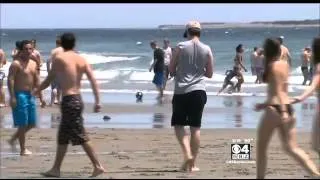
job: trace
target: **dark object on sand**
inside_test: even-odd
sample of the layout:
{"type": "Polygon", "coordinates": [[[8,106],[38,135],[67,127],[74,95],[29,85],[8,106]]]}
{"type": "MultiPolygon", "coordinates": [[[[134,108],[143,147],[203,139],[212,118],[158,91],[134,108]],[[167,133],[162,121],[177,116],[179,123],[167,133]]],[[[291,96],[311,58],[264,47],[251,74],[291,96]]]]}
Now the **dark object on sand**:
{"type": "Polygon", "coordinates": [[[136,97],[137,101],[138,102],[142,101],[143,95],[143,93],[139,91],[139,92],[136,93],[136,97]]]}
{"type": "Polygon", "coordinates": [[[104,121],[107,121],[111,119],[111,117],[107,116],[106,114],[103,118],[104,121]]]}

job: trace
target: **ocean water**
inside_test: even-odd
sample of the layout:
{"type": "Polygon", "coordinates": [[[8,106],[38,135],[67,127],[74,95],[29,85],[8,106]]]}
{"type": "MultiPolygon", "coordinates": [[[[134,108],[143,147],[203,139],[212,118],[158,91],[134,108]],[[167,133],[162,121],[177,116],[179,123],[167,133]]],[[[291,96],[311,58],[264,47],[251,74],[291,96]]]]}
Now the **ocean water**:
{"type": "MultiPolygon", "coordinates": [[[[55,41],[56,35],[69,31],[74,32],[77,38],[77,45],[76,50],[92,64],[96,77],[99,81],[103,90],[107,90],[111,88],[115,91],[126,90],[134,92],[136,89],[155,88],[151,83],[153,76],[153,72],[147,72],[152,58],[152,51],[149,45],[150,40],[157,40],[162,47],[163,38],[168,38],[171,42],[171,46],[175,46],[179,42],[184,40],[182,37],[183,29],[170,30],[150,29],[67,29],[63,30],[59,29],[1,29],[1,48],[5,51],[8,56],[9,61],[11,61],[10,54],[15,45],[15,41],[26,39],[36,39],[38,48],[43,56],[44,61],[49,58],[50,52],[55,46],[55,41]]],[[[240,43],[244,45],[245,49],[245,64],[248,70],[250,69],[250,61],[249,56],[254,46],[261,47],[264,39],[268,37],[284,36],[284,43],[289,49],[293,57],[293,65],[291,72],[290,83],[294,85],[299,85],[302,81],[302,77],[300,69],[300,55],[304,46],[310,46],[313,38],[319,34],[319,27],[300,27],[298,28],[246,28],[204,29],[201,35],[202,41],[211,47],[215,58],[214,74],[213,78],[207,81],[208,87],[220,87],[224,79],[224,74],[226,70],[232,68],[233,60],[235,53],[235,47],[240,43]]],[[[253,83],[255,79],[250,72],[246,72],[245,75],[244,93],[249,93],[262,86],[253,83]]],[[[45,66],[43,66],[41,73],[42,78],[47,75],[45,66]]],[[[300,88],[293,88],[292,91],[298,91],[300,88]]],[[[4,67],[8,70],[10,63],[4,67]]],[[[211,91],[217,91],[216,88],[211,91]]],[[[263,88],[260,92],[264,92],[263,88]]]]}

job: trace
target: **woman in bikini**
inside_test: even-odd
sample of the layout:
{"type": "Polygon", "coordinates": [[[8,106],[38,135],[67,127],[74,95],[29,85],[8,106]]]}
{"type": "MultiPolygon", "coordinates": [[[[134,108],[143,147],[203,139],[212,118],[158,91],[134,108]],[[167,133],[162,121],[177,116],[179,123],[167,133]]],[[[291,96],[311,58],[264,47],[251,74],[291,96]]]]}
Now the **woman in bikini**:
{"type": "Polygon", "coordinates": [[[313,40],[312,48],[313,66],[317,68],[313,77],[313,81],[311,85],[300,96],[296,97],[292,103],[296,103],[301,102],[308,98],[309,96],[313,94],[313,92],[317,90],[318,102],[318,106],[314,120],[312,136],[312,147],[319,155],[319,159],[320,157],[320,35],[313,40]]]}
{"type": "Polygon", "coordinates": [[[265,110],[258,128],[257,153],[257,178],[262,179],[264,178],[267,164],[267,147],[275,129],[277,128],[285,151],[305,168],[312,176],[316,177],[320,175],[315,164],[311,160],[307,154],[303,150],[299,148],[296,142],[296,130],[295,125],[296,121],[292,107],[290,104],[290,99],[288,95],[288,86],[289,66],[286,61],[279,61],[279,58],[281,51],[279,40],[267,38],[264,43],[265,69],[263,80],[268,85],[267,90],[267,98],[266,102],[256,105],[255,109],[258,111],[263,109],[265,110]]]}
{"type": "Polygon", "coordinates": [[[243,53],[244,51],[243,46],[244,45],[240,44],[236,47],[236,55],[234,59],[234,71],[235,71],[237,75],[236,76],[238,80],[237,84],[235,86],[235,90],[238,92],[242,91],[241,90],[241,86],[244,81],[243,75],[241,71],[242,71],[242,68],[246,73],[247,71],[248,70],[244,67],[243,62],[243,53]]]}

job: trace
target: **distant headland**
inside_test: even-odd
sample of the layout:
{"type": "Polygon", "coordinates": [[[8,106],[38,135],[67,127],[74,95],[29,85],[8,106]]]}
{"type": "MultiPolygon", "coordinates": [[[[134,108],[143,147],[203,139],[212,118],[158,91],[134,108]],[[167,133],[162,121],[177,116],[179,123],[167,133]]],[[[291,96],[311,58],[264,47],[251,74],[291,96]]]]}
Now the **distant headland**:
{"type": "MultiPolygon", "coordinates": [[[[201,24],[204,29],[225,28],[241,28],[239,27],[248,28],[252,28],[257,27],[255,28],[272,27],[320,27],[320,19],[315,19],[311,20],[297,20],[277,21],[257,21],[246,23],[234,23],[214,22],[201,22],[201,24]]],[[[158,28],[161,29],[181,29],[185,28],[185,25],[159,25],[158,28]]]]}

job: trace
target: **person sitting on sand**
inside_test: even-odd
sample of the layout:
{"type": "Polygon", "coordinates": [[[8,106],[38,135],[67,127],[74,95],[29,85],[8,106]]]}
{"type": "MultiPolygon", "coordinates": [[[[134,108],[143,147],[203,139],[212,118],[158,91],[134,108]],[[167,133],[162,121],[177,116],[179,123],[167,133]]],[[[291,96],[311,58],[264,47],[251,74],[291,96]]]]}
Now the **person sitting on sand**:
{"type": "Polygon", "coordinates": [[[278,129],[285,152],[292,157],[302,166],[307,170],[309,174],[315,177],[320,176],[320,174],[316,166],[305,152],[298,147],[296,140],[296,130],[295,126],[296,120],[293,107],[292,107],[290,99],[288,95],[288,86],[289,70],[290,68],[287,61],[280,60],[281,50],[280,43],[275,39],[267,38],[264,43],[265,69],[263,80],[267,85],[267,99],[264,103],[256,105],[255,109],[258,111],[264,109],[265,113],[263,114],[258,128],[257,147],[257,179],[264,179],[267,165],[267,148],[275,129],[278,129]]]}
{"type": "Polygon", "coordinates": [[[97,158],[97,156],[92,146],[83,124],[84,119],[83,119],[82,115],[84,107],[82,100],[80,89],[81,87],[81,81],[84,74],[87,76],[91,84],[95,99],[94,112],[99,112],[101,107],[98,86],[91,67],[88,61],[73,51],[75,45],[76,39],[73,33],[64,33],[61,37],[61,45],[64,51],[56,55],[52,61],[52,67],[46,79],[41,83],[40,87],[33,92],[33,94],[37,94],[49,86],[52,81],[55,80],[59,83],[62,93],[61,111],[62,117],[60,123],[57,139],[57,146],[56,158],[53,167],[48,171],[42,174],[43,176],[52,177],[59,177],[62,162],[66,153],[69,142],[71,141],[72,145],[81,145],[92,162],[94,170],[93,169],[92,178],[106,172],[97,158]]]}

